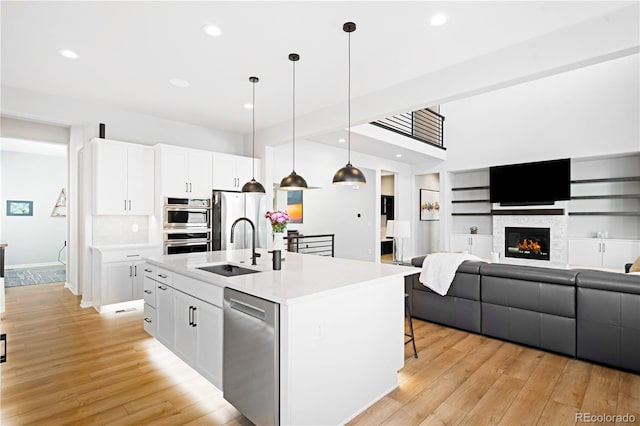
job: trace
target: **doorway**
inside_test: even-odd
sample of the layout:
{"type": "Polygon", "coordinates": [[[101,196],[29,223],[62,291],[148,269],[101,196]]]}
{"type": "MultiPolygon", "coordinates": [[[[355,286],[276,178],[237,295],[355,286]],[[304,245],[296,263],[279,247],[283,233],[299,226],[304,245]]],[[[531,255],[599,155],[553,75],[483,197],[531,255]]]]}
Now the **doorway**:
{"type": "Polygon", "coordinates": [[[395,206],[397,205],[395,197],[395,173],[382,170],[380,186],[381,190],[381,198],[380,203],[381,207],[380,234],[380,261],[383,263],[393,263],[393,238],[390,231],[391,230],[388,226],[389,222],[395,218],[395,206]]]}
{"type": "Polygon", "coordinates": [[[4,284],[5,288],[56,282],[66,282],[67,229],[68,225],[67,216],[67,143],[3,136],[0,140],[0,190],[1,208],[0,240],[7,245],[5,252],[5,279],[4,284]]]}

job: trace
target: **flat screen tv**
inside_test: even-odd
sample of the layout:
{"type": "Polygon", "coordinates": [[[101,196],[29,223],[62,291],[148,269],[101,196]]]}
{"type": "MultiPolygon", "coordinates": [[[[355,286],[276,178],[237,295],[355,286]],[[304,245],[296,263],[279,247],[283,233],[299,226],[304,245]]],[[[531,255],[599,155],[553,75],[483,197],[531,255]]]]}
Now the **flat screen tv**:
{"type": "Polygon", "coordinates": [[[555,160],[507,165],[490,167],[490,202],[505,205],[548,205],[560,200],[570,200],[570,159],[555,160]]]}

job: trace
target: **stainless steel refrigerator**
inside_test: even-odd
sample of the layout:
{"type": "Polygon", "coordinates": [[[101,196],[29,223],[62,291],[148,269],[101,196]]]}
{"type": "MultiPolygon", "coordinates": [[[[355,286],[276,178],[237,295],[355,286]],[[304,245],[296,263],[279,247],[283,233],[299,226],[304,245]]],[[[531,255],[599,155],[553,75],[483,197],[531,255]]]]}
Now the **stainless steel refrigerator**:
{"type": "Polygon", "coordinates": [[[268,221],[264,216],[267,210],[266,195],[241,193],[235,192],[213,191],[212,198],[212,250],[227,250],[251,248],[251,227],[247,222],[243,221],[236,226],[234,243],[230,244],[230,232],[233,222],[240,217],[247,217],[253,222],[257,233],[256,247],[266,248],[268,221]]]}

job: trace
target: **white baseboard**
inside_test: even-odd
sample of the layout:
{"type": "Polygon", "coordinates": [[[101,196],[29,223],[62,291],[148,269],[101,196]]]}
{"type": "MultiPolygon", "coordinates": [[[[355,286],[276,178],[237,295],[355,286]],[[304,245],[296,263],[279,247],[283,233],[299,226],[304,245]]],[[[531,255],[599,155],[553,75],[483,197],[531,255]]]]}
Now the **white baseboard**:
{"type": "Polygon", "coordinates": [[[14,265],[5,265],[5,270],[14,269],[34,268],[35,267],[53,266],[64,265],[59,262],[45,262],[43,263],[22,264],[14,265]]]}
{"type": "Polygon", "coordinates": [[[82,308],[86,308],[93,307],[93,303],[92,301],[88,301],[82,300],[80,304],[81,309],[82,308]]]}
{"type": "Polygon", "coordinates": [[[64,287],[68,289],[70,291],[76,296],[80,295],[80,293],[78,293],[77,289],[75,286],[68,282],[65,282],[64,287]]]}

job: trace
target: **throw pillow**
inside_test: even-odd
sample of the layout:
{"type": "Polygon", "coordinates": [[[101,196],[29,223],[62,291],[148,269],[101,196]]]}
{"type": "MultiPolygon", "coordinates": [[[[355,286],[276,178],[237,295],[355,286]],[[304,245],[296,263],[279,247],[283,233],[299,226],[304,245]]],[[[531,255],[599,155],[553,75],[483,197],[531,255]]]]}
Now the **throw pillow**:
{"type": "Polygon", "coordinates": [[[640,272],[640,257],[638,257],[635,261],[630,268],[629,272],[640,272]]]}

